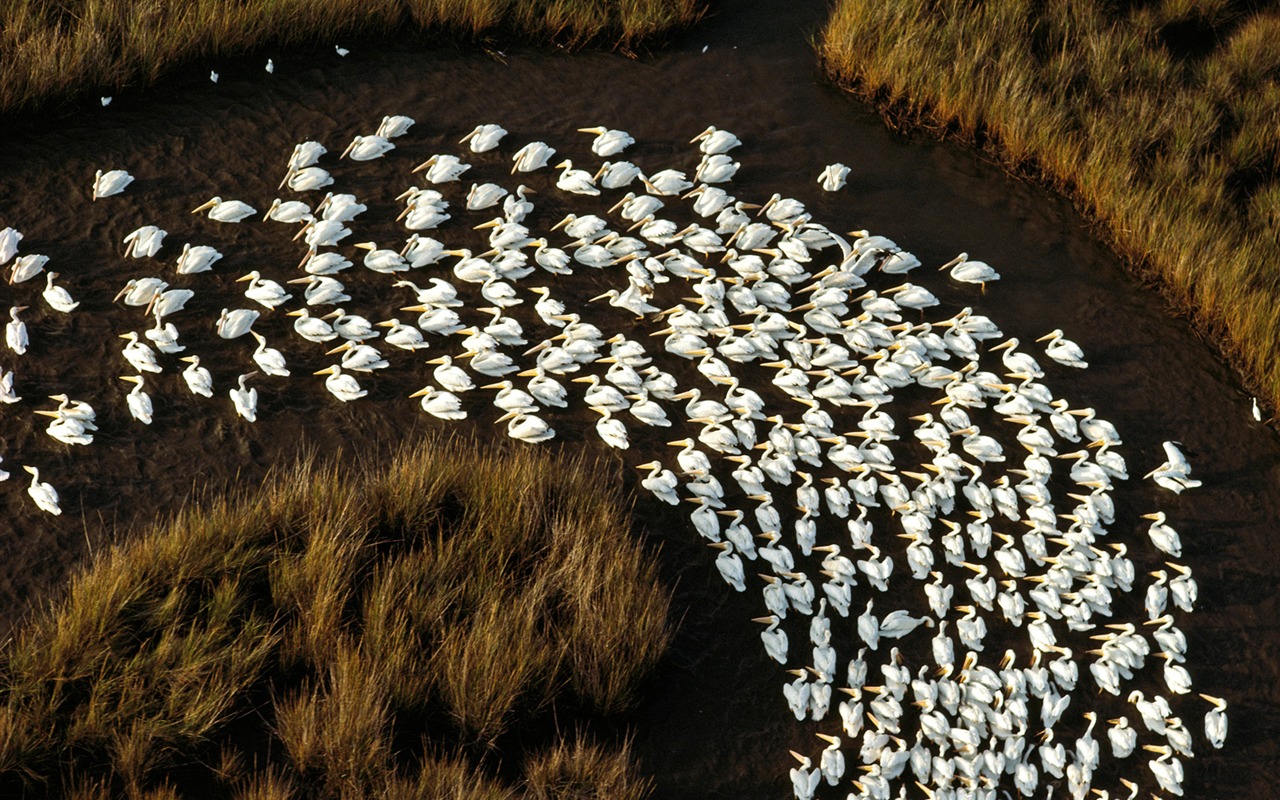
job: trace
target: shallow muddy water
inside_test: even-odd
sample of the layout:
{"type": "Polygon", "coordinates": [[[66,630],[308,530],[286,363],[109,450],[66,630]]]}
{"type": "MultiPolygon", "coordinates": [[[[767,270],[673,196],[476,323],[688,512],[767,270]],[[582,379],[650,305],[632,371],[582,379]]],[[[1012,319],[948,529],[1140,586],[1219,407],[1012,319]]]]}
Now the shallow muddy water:
{"type": "MultiPolygon", "coordinates": [[[[12,622],[60,581],[86,553],[207,489],[254,481],[307,445],[319,452],[376,455],[425,431],[446,428],[404,397],[427,381],[421,356],[396,352],[389,373],[363,382],[371,395],[350,406],[339,405],[309,373],[332,362],[293,339],[289,319],[267,313],[255,327],[288,355],[294,379],[257,379],[262,415],[253,426],[233,416],[224,392],[236,375],[248,369],[251,340],[218,340],[209,325],[180,327],[189,352],[200,353],[221,388],[215,402],[190,397],[173,368],[150,383],[157,421],[146,429],[127,417],[119,334],[148,324],[139,311],[109,302],[128,277],[159,273],[175,286],[201,287],[184,314],[211,320],[244,287],[233,279],[251,269],[288,273],[299,257],[284,225],[233,230],[187,212],[212,195],[235,197],[266,210],[294,143],[313,138],[326,143],[338,186],[368,202],[370,218],[393,219],[407,168],[436,152],[459,152],[476,165],[474,177],[512,185],[505,155],[462,153],[454,143],[477,123],[501,122],[511,141],[545,140],[573,159],[597,164],[579,127],[601,124],[628,130],[638,141],[628,155],[644,168],[697,163],[688,139],[710,124],[733,131],[745,141],[732,191],[741,198],[763,200],[775,191],[804,200],[817,220],[841,231],[864,228],[891,238],[926,264],[910,278],[936,289],[948,314],[968,304],[1026,343],[1056,327],[1083,346],[1092,368],[1053,374],[1055,390],[1117,424],[1133,477],[1116,495],[1123,519],[1160,507],[1175,521],[1201,589],[1198,609],[1180,622],[1190,642],[1188,665],[1198,690],[1228,698],[1232,725],[1225,751],[1213,751],[1198,738],[1197,758],[1187,761],[1187,797],[1271,797],[1280,761],[1280,614],[1275,520],[1280,519],[1280,440],[1254,420],[1236,378],[1151,292],[1137,285],[1068,205],[954,147],[893,137],[871,112],[820,80],[807,39],[823,19],[823,4],[746,1],[728,4],[666,51],[633,59],[598,52],[566,56],[515,48],[497,58],[464,49],[353,45],[351,55],[275,56],[275,74],[262,74],[258,60],[219,67],[222,80],[178,79],[95,110],[4,135],[0,149],[0,223],[23,230],[22,252],[44,252],[82,306],[67,318],[42,305],[37,281],[5,288],[7,305],[26,304],[33,348],[23,359],[0,358],[17,371],[24,402],[2,408],[1,454],[14,477],[0,486],[8,523],[0,534],[0,615],[12,622]],[[61,391],[94,404],[102,431],[90,448],[68,448],[44,435],[34,400],[61,391]],[[418,120],[390,157],[357,165],[332,160],[354,133],[371,133],[384,113],[418,120]],[[1176,497],[1136,478],[1163,461],[1160,442],[1181,440],[1203,487],[1176,497]],[[995,266],[1004,277],[985,291],[951,284],[928,270],[963,250],[995,266]],[[146,222],[169,229],[163,264],[122,258],[122,236],[146,222]],[[226,256],[210,275],[174,277],[171,265],[183,241],[217,243],[226,256]],[[53,519],[30,504],[20,463],[36,463],[62,494],[64,515],[53,519]],[[94,169],[127,168],[138,180],[119,197],[86,203],[94,169]],[[853,168],[845,190],[825,195],[814,179],[833,160],[853,168]]],[[[814,724],[796,724],[781,699],[782,672],[759,648],[758,598],[728,593],[685,518],[643,495],[636,502],[642,532],[659,545],[664,575],[678,586],[679,631],[672,654],[628,719],[637,751],[661,798],[786,797],[790,747],[812,750],[814,724]]],[[[406,298],[385,296],[352,282],[354,306],[373,319],[390,317],[406,298]]],[[[585,413],[556,423],[558,442],[604,451],[585,413]]],[[[554,221],[569,209],[542,171],[529,177],[541,217],[554,221]]],[[[458,429],[504,440],[490,406],[458,429]]],[[[637,434],[634,447],[666,456],[667,432],[637,434]]],[[[606,283],[586,274],[569,295],[584,301],[606,283]]],[[[389,225],[353,236],[389,242],[399,228],[389,225]]],[[[1188,704],[1188,727],[1198,731],[1202,704],[1188,704]]]]}

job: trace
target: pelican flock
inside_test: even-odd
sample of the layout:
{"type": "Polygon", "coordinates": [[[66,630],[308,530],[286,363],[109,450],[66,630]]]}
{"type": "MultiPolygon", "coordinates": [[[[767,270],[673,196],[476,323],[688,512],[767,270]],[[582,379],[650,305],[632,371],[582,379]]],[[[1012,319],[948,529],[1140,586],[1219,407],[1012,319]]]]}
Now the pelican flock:
{"type": "MultiPolygon", "coordinates": [[[[281,161],[283,197],[251,198],[267,215],[245,202],[214,197],[191,212],[298,244],[300,262],[281,265],[257,259],[239,239],[183,246],[175,268],[162,266],[165,231],[149,223],[129,234],[119,265],[185,283],[179,291],[157,276],[131,276],[117,298],[155,318],[145,343],[129,321],[120,360],[137,372],[104,392],[139,425],[163,420],[167,399],[142,373],[181,372],[187,399],[244,426],[271,415],[275,397],[248,385],[313,380],[339,402],[357,407],[391,368],[415,370],[405,411],[456,421],[492,402],[508,437],[535,444],[556,438],[557,419],[588,406],[600,441],[638,469],[638,484],[661,502],[690,511],[689,533],[708,544],[708,574],[757,599],[763,652],[779,665],[779,703],[823,730],[789,773],[796,798],[976,797],[1182,795],[1182,764],[1199,746],[1224,746],[1227,700],[1194,692],[1179,621],[1196,607],[1197,586],[1170,515],[1154,509],[1133,530],[1118,524],[1113,492],[1131,478],[1114,425],[1056,395],[1047,382],[1088,366],[1083,352],[1058,329],[1026,344],[969,307],[903,278],[922,262],[883,235],[829,228],[793,197],[739,199],[729,192],[739,167],[728,155],[742,141],[712,126],[694,136],[684,162],[646,171],[633,136],[604,126],[584,127],[599,169],[578,169],[545,141],[513,142],[497,123],[479,124],[449,151],[426,154],[390,140],[407,135],[414,120],[397,115],[332,156],[321,142],[303,142],[281,161]],[[399,214],[392,223],[350,194],[315,195],[363,162],[400,163],[399,214]],[[197,325],[222,346],[250,333],[234,378],[217,380],[178,339],[197,325]],[[377,293],[402,309],[398,318],[369,319],[351,301],[377,293]],[[303,352],[332,363],[325,369],[289,370],[303,352]],[[221,312],[200,318],[198,298],[207,290],[221,312]],[[246,270],[205,291],[200,281],[246,270]],[[486,180],[460,181],[474,167],[486,180]]],[[[49,259],[19,254],[23,234],[8,228],[0,237],[0,269],[13,261],[3,400],[22,401],[22,359],[47,328],[18,318],[39,290],[19,286],[49,259]]],[[[97,425],[92,408],[61,393],[48,433],[89,453],[97,425]]],[[[947,271],[960,298],[974,298],[1000,275],[965,253],[924,273],[947,271]]],[[[1182,450],[1169,441],[1165,461],[1144,476],[1175,494],[1199,485],[1182,450]]],[[[133,178],[116,169],[93,177],[84,200],[112,204],[133,178]]],[[[70,268],[48,274],[43,298],[61,314],[83,313],[55,276],[77,287],[70,268]]],[[[66,501],[32,464],[28,492],[36,507],[57,515],[66,501]]],[[[851,171],[836,162],[817,177],[823,191],[840,191],[851,171]]]]}

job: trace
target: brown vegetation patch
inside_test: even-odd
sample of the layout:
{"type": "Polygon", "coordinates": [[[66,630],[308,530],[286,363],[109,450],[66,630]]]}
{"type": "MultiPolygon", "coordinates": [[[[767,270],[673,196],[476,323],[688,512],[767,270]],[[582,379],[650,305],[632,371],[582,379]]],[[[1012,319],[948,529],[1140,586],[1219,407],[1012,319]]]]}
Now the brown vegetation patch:
{"type": "MultiPolygon", "coordinates": [[[[386,464],[300,463],[252,493],[187,511],[93,560],[70,584],[62,598],[21,630],[0,661],[0,788],[6,796],[255,797],[520,797],[519,776],[542,788],[571,773],[577,783],[613,787],[599,796],[640,797],[646,784],[634,776],[626,747],[608,749],[577,736],[572,744],[538,740],[549,719],[589,721],[627,707],[642,676],[660,659],[668,640],[668,599],[646,554],[630,536],[628,517],[617,493],[601,486],[598,466],[519,449],[489,450],[434,439],[405,449],[386,464]],[[521,743],[498,764],[495,748],[504,736],[521,743]]],[[[535,796],[569,796],[538,788],[535,796]]]]}
{"type": "Polygon", "coordinates": [[[1032,174],[1073,194],[1122,253],[1159,280],[1176,306],[1186,310],[1271,402],[1280,406],[1280,340],[1274,334],[1280,290],[1275,279],[1280,249],[1275,183],[1280,164],[1280,10],[1232,0],[1167,0],[1139,3],[1029,3],[1013,0],[976,4],[954,0],[840,0],[820,38],[819,51],[828,73],[849,89],[872,99],[896,119],[977,140],[1018,172],[1032,174]]]}

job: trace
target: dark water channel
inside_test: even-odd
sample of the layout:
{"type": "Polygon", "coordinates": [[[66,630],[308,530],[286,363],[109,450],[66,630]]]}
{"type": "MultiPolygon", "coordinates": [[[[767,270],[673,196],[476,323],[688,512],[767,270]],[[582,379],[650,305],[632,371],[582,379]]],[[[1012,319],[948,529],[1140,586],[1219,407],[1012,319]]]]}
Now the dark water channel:
{"type": "MultiPolygon", "coordinates": [[[[155,380],[156,423],[146,429],[127,418],[119,333],[147,324],[110,300],[129,275],[169,273],[181,241],[217,241],[226,256],[188,308],[211,320],[242,285],[232,281],[250,268],[296,264],[296,249],[282,232],[266,243],[187,212],[215,193],[267,208],[294,142],[317,138],[336,154],[355,133],[370,133],[384,114],[407,113],[419,123],[401,142],[397,172],[454,143],[477,123],[500,122],[517,142],[543,138],[574,159],[591,160],[581,127],[600,124],[629,130],[639,142],[629,154],[641,166],[691,160],[688,139],[711,123],[743,138],[735,194],[762,200],[776,191],[805,200],[817,219],[840,231],[864,228],[891,237],[930,266],[964,251],[995,266],[1004,277],[984,293],[921,274],[952,309],[969,304],[1026,342],[1059,327],[1083,347],[1093,367],[1054,382],[1075,406],[1091,405],[1118,426],[1134,478],[1162,462],[1161,441],[1180,440],[1204,486],[1176,497],[1135,479],[1121,504],[1140,513],[1160,505],[1176,522],[1201,591],[1198,610],[1180,622],[1190,641],[1188,666],[1199,690],[1229,699],[1232,731],[1223,752],[1200,743],[1188,767],[1188,797],[1271,798],[1280,756],[1280,609],[1277,602],[1280,441],[1254,420],[1236,377],[1151,292],[1137,285],[1068,205],[954,147],[895,137],[869,111],[820,80],[808,39],[824,17],[823,3],[747,0],[727,4],[668,51],[635,59],[594,52],[565,56],[515,48],[499,58],[447,48],[353,46],[350,56],[275,57],[276,73],[266,76],[257,61],[223,66],[216,86],[200,73],[71,117],[1,135],[0,222],[24,231],[23,252],[46,252],[83,306],[70,318],[41,305],[38,282],[3,288],[10,304],[28,304],[33,350],[15,366],[26,402],[1,408],[0,454],[15,478],[0,486],[7,522],[0,534],[0,617],[12,621],[59,582],[87,551],[188,500],[195,489],[255,480],[308,444],[323,452],[382,454],[403,439],[444,427],[403,398],[424,376],[370,380],[370,396],[348,408],[333,401],[316,380],[258,381],[263,415],[255,426],[232,416],[224,389],[247,364],[252,341],[221,342],[208,326],[182,332],[190,351],[206,355],[221,388],[217,414],[188,395],[172,369],[155,380]],[[71,449],[51,440],[31,418],[32,400],[64,390],[97,406],[101,431],[92,447],[71,449]],[[123,234],[149,221],[171,230],[163,267],[120,257],[123,234]],[[43,515],[26,498],[23,459],[39,464],[63,494],[63,517],[43,515]],[[123,196],[91,204],[84,202],[95,168],[127,167],[138,180],[123,196]],[[852,167],[848,188],[831,196],[819,190],[814,178],[832,160],[852,167]]],[[[630,719],[642,763],[663,798],[786,797],[789,746],[812,749],[812,728],[795,724],[781,699],[782,673],[760,652],[756,600],[729,594],[684,520],[644,497],[637,502],[647,535],[661,543],[664,575],[677,583],[681,617],[675,651],[630,719]]],[[[370,216],[393,217],[400,184],[383,180],[387,164],[346,166],[339,187],[370,203],[370,216]]],[[[584,418],[558,425],[559,439],[604,451],[584,418]]],[[[386,318],[405,300],[367,294],[351,304],[386,318]]],[[[291,319],[265,316],[256,327],[283,348],[291,319]]],[[[285,349],[297,376],[332,361],[285,349]]],[[[472,159],[500,180],[507,170],[496,156],[472,159]]],[[[488,415],[476,413],[478,435],[502,437],[488,415]]],[[[566,208],[548,191],[541,212],[556,220],[566,208]]]]}

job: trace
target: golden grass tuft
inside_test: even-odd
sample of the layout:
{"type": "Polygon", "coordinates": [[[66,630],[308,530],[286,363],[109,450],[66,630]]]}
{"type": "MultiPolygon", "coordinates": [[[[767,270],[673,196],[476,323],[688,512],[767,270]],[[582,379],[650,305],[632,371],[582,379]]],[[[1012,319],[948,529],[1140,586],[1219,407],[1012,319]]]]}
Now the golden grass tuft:
{"type": "Polygon", "coordinates": [[[638,774],[629,755],[629,744],[625,743],[618,750],[609,750],[579,735],[570,740],[562,740],[549,750],[526,760],[525,791],[530,800],[641,800],[651,792],[651,783],[638,774]]]}
{"type": "Polygon", "coordinates": [[[234,3],[212,0],[0,0],[0,113],[21,112],[89,90],[108,94],[123,88],[148,85],[176,67],[203,60],[241,55],[268,47],[330,46],[337,37],[381,37],[403,32],[440,32],[477,38],[497,34],[514,34],[523,40],[577,47],[596,42],[627,48],[695,22],[705,12],[705,0],[528,0],[326,0],[244,0],[234,3]]]}
{"type": "Polygon", "coordinates": [[[0,794],[178,796],[193,785],[220,787],[225,797],[506,797],[512,790],[480,768],[487,750],[548,714],[606,715],[626,707],[639,680],[666,650],[668,601],[648,558],[628,532],[629,521],[616,492],[601,488],[599,466],[524,450],[487,450],[453,441],[432,440],[404,450],[386,464],[300,463],[251,494],[188,510],[100,556],[71,581],[62,599],[34,618],[0,657],[0,794]]]}
{"type": "Polygon", "coordinates": [[[919,126],[984,144],[1016,170],[1034,175],[1072,194],[1126,258],[1161,282],[1173,303],[1188,312],[1271,403],[1280,407],[1280,338],[1274,335],[1280,304],[1280,102],[1280,11],[1241,0],[1169,0],[1135,4],[1010,0],[976,3],[965,0],[839,0],[817,46],[826,71],[843,86],[876,102],[892,123],[919,126]]]}

